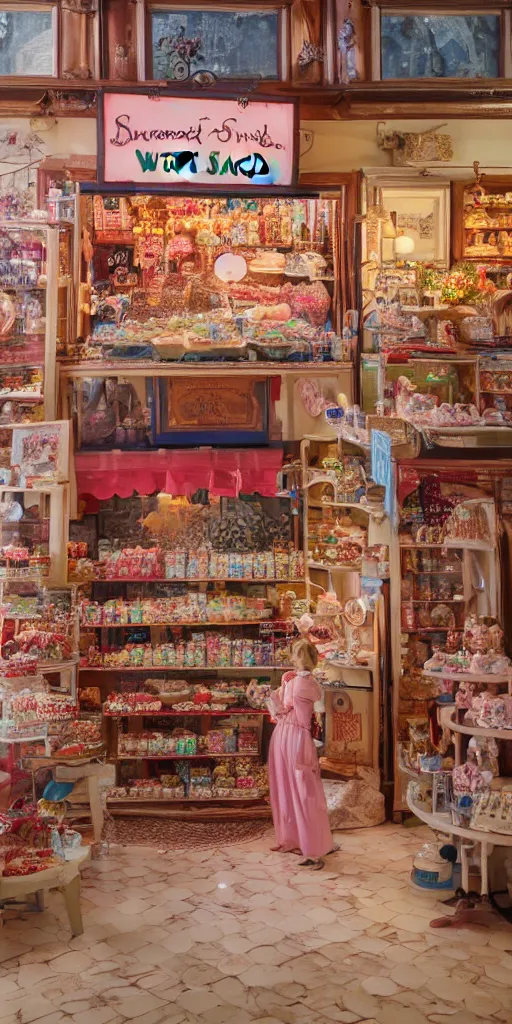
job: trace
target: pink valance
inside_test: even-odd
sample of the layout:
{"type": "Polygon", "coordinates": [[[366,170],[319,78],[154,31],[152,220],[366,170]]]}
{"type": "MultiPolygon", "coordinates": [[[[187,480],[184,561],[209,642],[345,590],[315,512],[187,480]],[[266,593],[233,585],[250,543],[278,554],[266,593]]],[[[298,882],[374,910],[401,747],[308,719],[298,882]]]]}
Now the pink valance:
{"type": "Polygon", "coordinates": [[[202,448],[187,450],[167,450],[136,452],[115,451],[100,453],[81,452],[75,455],[75,464],[78,494],[91,494],[98,499],[107,499],[115,495],[125,498],[131,496],[134,492],[145,495],[160,491],[173,494],[190,496],[201,487],[216,496],[237,497],[239,493],[259,493],[265,496],[274,496],[276,492],[276,476],[282,465],[282,449],[212,449],[202,448]]]}

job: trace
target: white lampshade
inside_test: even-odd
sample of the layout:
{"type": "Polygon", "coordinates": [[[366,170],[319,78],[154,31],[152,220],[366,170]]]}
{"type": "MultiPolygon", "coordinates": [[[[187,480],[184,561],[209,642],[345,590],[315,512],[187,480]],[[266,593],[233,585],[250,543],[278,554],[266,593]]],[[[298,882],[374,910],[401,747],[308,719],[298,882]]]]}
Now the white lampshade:
{"type": "Polygon", "coordinates": [[[237,254],[227,252],[219,256],[216,260],[214,266],[214,272],[217,277],[224,282],[239,282],[246,276],[247,270],[247,264],[244,258],[237,254]]]}
{"type": "Polygon", "coordinates": [[[411,254],[415,248],[415,242],[410,236],[404,235],[400,235],[396,237],[394,244],[395,255],[400,256],[405,256],[411,254]]]}

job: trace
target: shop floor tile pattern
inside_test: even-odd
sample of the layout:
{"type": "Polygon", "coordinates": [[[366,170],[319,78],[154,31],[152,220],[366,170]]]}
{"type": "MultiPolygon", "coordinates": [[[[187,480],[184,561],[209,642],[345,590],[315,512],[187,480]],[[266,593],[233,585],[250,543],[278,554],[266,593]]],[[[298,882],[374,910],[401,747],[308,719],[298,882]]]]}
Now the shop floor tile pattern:
{"type": "Polygon", "coordinates": [[[431,834],[426,828],[408,829],[388,823],[378,828],[336,835],[341,848],[319,873],[299,868],[296,857],[271,853],[272,833],[250,844],[197,852],[116,847],[86,868],[81,882],[85,935],[71,940],[61,895],[51,894],[45,912],[6,922],[0,933],[0,1024],[175,1024],[428,1024],[512,1023],[512,927],[491,913],[480,915],[468,927],[432,929],[429,922],[447,912],[434,896],[416,894],[408,884],[412,855],[431,834]]]}

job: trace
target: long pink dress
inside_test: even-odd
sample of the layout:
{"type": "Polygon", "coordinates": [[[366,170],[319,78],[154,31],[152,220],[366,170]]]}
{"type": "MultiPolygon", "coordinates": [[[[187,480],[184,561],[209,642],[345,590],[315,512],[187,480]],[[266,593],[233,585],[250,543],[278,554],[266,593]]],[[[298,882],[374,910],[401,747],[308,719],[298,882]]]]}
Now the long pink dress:
{"type": "Polygon", "coordinates": [[[285,850],[300,849],[305,857],[317,859],[329,853],[334,846],[329,824],[325,796],[321,780],[317,754],[311,734],[311,720],[314,703],[322,697],[321,687],[308,671],[284,673],[280,690],[273,692],[270,705],[277,722],[269,747],[269,772],[270,796],[274,827],[279,845],[285,850]]]}

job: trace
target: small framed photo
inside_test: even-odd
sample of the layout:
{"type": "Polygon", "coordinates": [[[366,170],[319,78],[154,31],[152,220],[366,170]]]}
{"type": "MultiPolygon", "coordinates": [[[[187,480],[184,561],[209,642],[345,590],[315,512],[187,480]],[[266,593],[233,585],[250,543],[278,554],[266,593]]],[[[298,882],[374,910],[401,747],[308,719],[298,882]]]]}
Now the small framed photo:
{"type": "Polygon", "coordinates": [[[0,3],[0,76],[40,77],[57,76],[58,72],[58,7],[56,3],[0,3]]]}
{"type": "Polygon", "coordinates": [[[70,427],[69,421],[55,421],[33,424],[17,425],[12,428],[11,481],[13,485],[28,488],[42,484],[52,485],[69,481],[70,427]]]}
{"type": "Polygon", "coordinates": [[[436,2],[405,5],[394,0],[374,0],[372,7],[372,80],[383,80],[496,79],[510,76],[510,47],[507,43],[510,37],[510,11],[502,0],[487,4],[473,0],[444,4],[436,2]]]}

